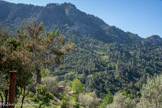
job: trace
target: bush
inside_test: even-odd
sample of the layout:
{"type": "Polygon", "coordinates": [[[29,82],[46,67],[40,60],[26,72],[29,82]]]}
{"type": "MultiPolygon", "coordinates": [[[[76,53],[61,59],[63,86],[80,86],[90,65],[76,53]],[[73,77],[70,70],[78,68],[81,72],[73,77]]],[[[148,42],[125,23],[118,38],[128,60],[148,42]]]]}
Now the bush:
{"type": "Polygon", "coordinates": [[[132,100],[129,98],[125,96],[121,93],[117,93],[114,95],[114,99],[112,104],[108,104],[106,108],[135,108],[136,107],[136,103],[132,100]]]}
{"type": "Polygon", "coordinates": [[[45,77],[44,79],[43,77],[42,83],[46,85],[48,91],[52,93],[53,95],[57,96],[58,94],[58,83],[56,78],[54,77],[45,77]]]}
{"type": "Polygon", "coordinates": [[[45,85],[41,84],[37,86],[36,89],[36,98],[35,96],[36,100],[40,101],[39,108],[41,108],[41,106],[50,102],[50,100],[52,100],[54,98],[52,94],[48,91],[45,84],[43,84],[45,85]]]}
{"type": "Polygon", "coordinates": [[[79,101],[83,107],[84,106],[86,108],[96,108],[99,104],[99,99],[98,101],[97,96],[93,95],[93,93],[88,93],[90,94],[79,94],[79,101]]]}
{"type": "Polygon", "coordinates": [[[111,92],[109,92],[102,101],[102,102],[99,108],[104,108],[108,105],[106,104],[111,104],[113,101],[113,94],[112,96],[111,92]]]}

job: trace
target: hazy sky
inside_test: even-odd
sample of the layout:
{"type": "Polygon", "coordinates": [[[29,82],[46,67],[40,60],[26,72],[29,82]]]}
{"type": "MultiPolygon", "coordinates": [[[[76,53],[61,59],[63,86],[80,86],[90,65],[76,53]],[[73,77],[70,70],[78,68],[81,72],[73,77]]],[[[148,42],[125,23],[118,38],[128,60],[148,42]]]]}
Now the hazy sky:
{"type": "Polygon", "coordinates": [[[112,25],[114,25],[119,28],[125,31],[129,31],[133,33],[135,33],[142,37],[147,37],[156,34],[161,36],[162,38],[162,0],[4,0],[7,1],[17,3],[23,3],[39,5],[45,5],[49,3],[58,3],[69,2],[75,5],[76,5],[77,8],[89,14],[92,14],[104,20],[107,24],[112,25]]]}

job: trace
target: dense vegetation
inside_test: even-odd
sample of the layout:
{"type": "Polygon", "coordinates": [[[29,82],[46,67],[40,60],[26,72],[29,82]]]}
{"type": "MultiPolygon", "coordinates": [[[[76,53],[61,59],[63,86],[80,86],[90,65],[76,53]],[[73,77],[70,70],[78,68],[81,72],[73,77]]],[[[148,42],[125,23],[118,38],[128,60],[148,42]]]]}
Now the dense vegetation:
{"type": "Polygon", "coordinates": [[[128,107],[135,106],[140,101],[139,97],[141,97],[141,104],[136,106],[143,108],[144,102],[148,102],[145,98],[144,90],[140,92],[143,84],[145,84],[147,77],[162,74],[162,39],[156,35],[146,38],[142,38],[135,34],[129,32],[125,32],[116,27],[107,25],[100,19],[92,15],[89,15],[79,10],[73,5],[69,3],[59,4],[49,4],[45,7],[29,5],[8,3],[0,0],[0,19],[2,22],[0,35],[1,39],[0,44],[1,55],[0,72],[1,82],[6,83],[5,86],[0,86],[2,100],[5,96],[4,95],[5,90],[8,86],[6,81],[5,80],[8,70],[17,69],[20,73],[18,77],[18,93],[17,102],[22,101],[26,98],[25,102],[28,102],[39,104],[41,108],[44,104],[50,108],[52,104],[64,108],[71,106],[78,107],[86,107],[93,108],[98,107],[117,108],[120,106],[124,106],[121,108],[127,108],[127,104],[126,106],[118,102],[129,103],[128,107]],[[53,38],[49,38],[58,34],[58,28],[65,37],[65,40],[72,40],[68,43],[73,46],[72,42],[75,43],[75,50],[64,55],[64,53],[69,51],[56,50],[58,48],[64,45],[64,37],[59,38],[61,44],[52,43],[53,38]],[[36,31],[34,32],[31,25],[34,19],[37,23],[44,22],[44,28],[53,32],[43,32],[41,26],[32,25],[34,26],[36,31]],[[55,53],[59,59],[52,59],[54,56],[46,56],[52,54],[51,47],[56,45],[55,53]],[[23,22],[28,21],[29,25],[27,27],[20,30],[16,33],[16,29],[21,27],[23,22]],[[15,32],[5,32],[3,28],[4,26],[15,32]],[[26,44],[26,40],[33,40],[31,44],[26,44]],[[37,86],[37,82],[42,84],[33,89],[33,86],[37,86]],[[16,39],[12,38],[18,35],[16,39]],[[47,38],[42,42],[43,40],[47,35],[47,38]],[[6,58],[3,60],[4,54],[6,58]],[[35,92],[37,96],[33,96],[35,92]],[[11,64],[9,65],[3,65],[5,64],[11,64]]]}
{"type": "Polygon", "coordinates": [[[131,46],[123,44],[106,43],[100,42],[94,40],[90,40],[89,37],[84,37],[80,38],[82,39],[78,38],[77,45],[80,47],[76,48],[75,52],[69,54],[66,59],[64,64],[60,67],[62,71],[58,70],[52,74],[59,76],[59,80],[65,80],[67,81],[72,80],[76,77],[80,79],[83,83],[85,86],[85,90],[88,91],[93,91],[100,97],[104,96],[103,94],[107,93],[110,91],[113,93],[117,92],[118,90],[122,90],[127,91],[132,94],[137,93],[137,92],[141,86],[145,81],[146,77],[151,75],[151,76],[155,74],[160,74],[162,71],[162,51],[161,53],[162,47],[160,46],[156,46],[150,45],[152,46],[133,45],[131,46]],[[83,46],[79,46],[79,39],[81,43],[82,42],[84,41],[84,45],[83,46]],[[88,43],[89,40],[89,45],[88,43]]]}

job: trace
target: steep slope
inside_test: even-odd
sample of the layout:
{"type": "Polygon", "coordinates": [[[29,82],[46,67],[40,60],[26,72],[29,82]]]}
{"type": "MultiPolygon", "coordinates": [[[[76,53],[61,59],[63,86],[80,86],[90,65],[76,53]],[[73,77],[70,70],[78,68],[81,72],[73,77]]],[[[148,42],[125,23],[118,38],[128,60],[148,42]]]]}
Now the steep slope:
{"type": "Polygon", "coordinates": [[[139,90],[142,84],[144,83],[147,76],[151,76],[155,74],[162,74],[162,40],[159,36],[155,35],[144,39],[135,34],[129,32],[125,32],[115,26],[111,26],[107,24],[102,20],[97,17],[85,13],[77,9],[74,5],[70,3],[58,4],[49,4],[45,7],[41,6],[28,5],[22,4],[16,4],[0,1],[0,19],[2,22],[2,24],[14,31],[21,26],[23,21],[27,21],[32,24],[33,20],[39,23],[43,20],[45,28],[49,30],[54,31],[59,28],[62,34],[64,34],[68,40],[72,40],[76,45],[75,51],[66,56],[65,64],[57,68],[53,74],[58,77],[60,81],[66,81],[73,80],[76,76],[82,81],[85,86],[86,91],[94,92],[100,97],[104,96],[108,91],[115,92],[119,90],[123,90],[128,92],[132,94],[136,94],[139,90]]]}

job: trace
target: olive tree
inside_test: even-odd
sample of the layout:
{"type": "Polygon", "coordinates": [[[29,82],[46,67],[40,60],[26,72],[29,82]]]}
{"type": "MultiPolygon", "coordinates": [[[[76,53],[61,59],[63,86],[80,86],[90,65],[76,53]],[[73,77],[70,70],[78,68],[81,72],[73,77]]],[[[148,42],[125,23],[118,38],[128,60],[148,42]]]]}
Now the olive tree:
{"type": "Polygon", "coordinates": [[[162,92],[161,94],[162,90],[162,75],[158,75],[160,76],[157,76],[151,79],[152,78],[148,78],[147,83],[143,85],[141,92],[142,97],[141,98],[140,103],[138,103],[137,108],[162,108],[162,92]]]}

